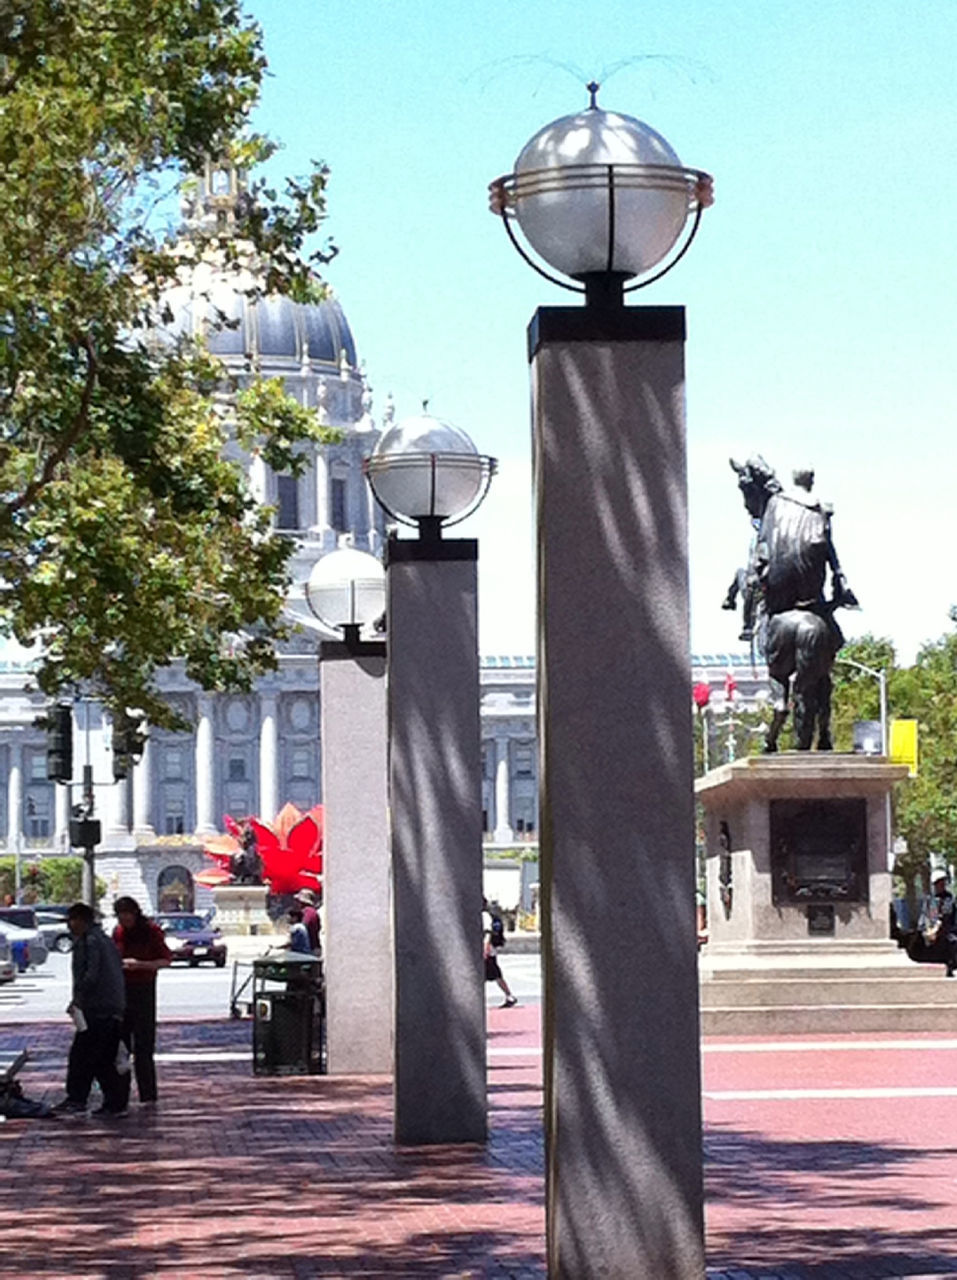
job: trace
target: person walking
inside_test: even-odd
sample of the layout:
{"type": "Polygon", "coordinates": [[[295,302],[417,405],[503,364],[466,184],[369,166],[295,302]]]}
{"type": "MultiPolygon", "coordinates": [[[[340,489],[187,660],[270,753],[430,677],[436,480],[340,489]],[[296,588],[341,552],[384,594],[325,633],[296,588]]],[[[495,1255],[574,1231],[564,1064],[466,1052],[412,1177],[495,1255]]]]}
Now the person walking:
{"type": "Polygon", "coordinates": [[[73,1019],[76,1030],[69,1054],[66,1083],[66,1098],[52,1109],[59,1114],[86,1114],[90,1089],[95,1078],[103,1092],[103,1103],[97,1114],[116,1116],[125,1114],[126,1105],[124,1089],[116,1064],[125,1007],[125,990],[122,964],[118,950],[96,921],[93,910],[86,903],[77,903],[69,908],[67,923],[73,938],[72,957],[72,996],[67,1012],[73,1019]]]}
{"type": "MultiPolygon", "coordinates": [[[[113,934],[113,941],[121,958],[125,984],[126,1006],[121,1039],[131,1055],[140,1104],[151,1106],[157,1102],[157,1085],[155,1064],[156,1020],[156,977],[158,970],[170,966],[172,957],[161,929],[144,915],[138,902],[133,897],[123,896],[114,901],[114,912],[118,922],[113,934]]],[[[131,1088],[131,1078],[128,1070],[120,1076],[125,1106],[128,1102],[131,1088]]]]}
{"type": "Polygon", "coordinates": [[[503,975],[497,958],[496,947],[504,944],[504,935],[500,920],[493,914],[487,900],[483,898],[483,940],[484,974],[486,982],[495,981],[505,996],[501,1008],[509,1008],[515,1006],[518,1002],[503,975]]]}

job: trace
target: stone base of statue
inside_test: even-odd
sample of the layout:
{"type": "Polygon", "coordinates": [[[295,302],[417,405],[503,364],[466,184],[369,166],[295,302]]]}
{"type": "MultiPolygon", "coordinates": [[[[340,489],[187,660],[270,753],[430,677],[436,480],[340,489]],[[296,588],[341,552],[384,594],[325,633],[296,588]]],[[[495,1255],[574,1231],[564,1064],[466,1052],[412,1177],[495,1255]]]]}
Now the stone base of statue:
{"type": "Polygon", "coordinates": [[[223,933],[247,936],[266,935],[276,933],[277,929],[267,910],[267,887],[262,884],[229,884],[216,887],[212,892],[216,911],[215,923],[223,933]]]}
{"type": "Polygon", "coordinates": [[[891,877],[888,868],[888,806],[892,785],[907,776],[907,766],[889,764],[885,758],[825,753],[797,752],[749,758],[714,769],[695,784],[706,817],[708,941],[700,953],[702,1028],[707,1035],[763,1035],[932,1030],[939,1025],[943,1000],[957,1012],[957,983],[941,983],[942,967],[913,964],[890,937],[891,877]]]}
{"type": "Polygon", "coordinates": [[[713,769],[695,785],[706,814],[707,886],[709,945],[710,952],[763,954],[857,950],[889,946],[890,876],[888,864],[888,801],[893,784],[907,776],[907,766],[888,763],[884,758],[830,753],[792,752],[751,757],[713,769]]]}

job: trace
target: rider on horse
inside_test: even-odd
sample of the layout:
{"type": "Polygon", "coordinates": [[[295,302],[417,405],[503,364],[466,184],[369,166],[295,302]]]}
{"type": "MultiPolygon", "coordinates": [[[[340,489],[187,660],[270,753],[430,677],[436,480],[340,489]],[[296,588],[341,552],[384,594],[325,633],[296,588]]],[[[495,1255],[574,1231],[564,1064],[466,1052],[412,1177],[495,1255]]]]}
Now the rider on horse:
{"type": "Polygon", "coordinates": [[[829,729],[831,668],[844,639],[832,615],[836,608],[858,606],[840,568],[831,535],[831,508],[810,497],[814,471],[802,470],[792,473],[796,489],[786,493],[772,470],[760,455],[741,465],[731,459],[755,532],[748,567],[729,591],[723,607],[734,607],[734,588],[743,589],[745,626],[741,636],[748,639],[756,629],[759,650],[766,658],[774,699],[774,717],[766,741],[766,751],[776,751],[779,732],[787,715],[791,677],[794,677],[794,720],[799,749],[809,750],[817,727],[819,749],[831,748],[829,729]],[[831,599],[824,595],[828,569],[831,575],[831,599]]]}

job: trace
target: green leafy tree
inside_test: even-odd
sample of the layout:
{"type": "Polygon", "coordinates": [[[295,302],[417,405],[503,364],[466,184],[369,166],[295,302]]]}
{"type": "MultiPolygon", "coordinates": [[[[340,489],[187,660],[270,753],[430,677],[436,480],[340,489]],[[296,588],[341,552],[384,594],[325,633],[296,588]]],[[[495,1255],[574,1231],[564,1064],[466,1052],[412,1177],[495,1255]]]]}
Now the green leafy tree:
{"type": "MultiPolygon", "coordinates": [[[[58,856],[45,858],[35,863],[21,860],[21,897],[24,904],[38,903],[67,904],[80,900],[82,893],[83,858],[76,856],[58,856]]],[[[15,893],[16,876],[15,859],[11,856],[0,857],[0,900],[15,893]]],[[[100,899],[107,891],[106,882],[97,878],[97,894],[100,899]]]]}
{"type": "Polygon", "coordinates": [[[242,688],[275,663],[291,544],[273,531],[270,512],[257,508],[236,453],[258,451],[275,470],[301,470],[303,441],[330,439],[316,418],[273,383],[255,380],[239,395],[209,353],[193,343],[155,340],[156,321],[169,317],[168,293],[197,263],[227,274],[247,293],[282,292],[302,302],[323,296],[316,270],[335,250],[327,245],[303,259],[304,243],[323,221],[326,171],[319,165],[306,180],[288,182],[282,197],[259,181],[248,189],[227,218],[205,222],[187,243],[163,227],[155,209],[212,156],[247,171],[274,148],[246,128],[265,69],[260,30],[233,0],[6,0],[0,7],[0,491],[0,632],[25,644],[41,642],[37,682],[48,695],[81,688],[117,710],[128,706],[161,725],[179,723],[158,692],[157,670],[181,659],[190,677],[208,689],[242,688]]]}
{"type": "MultiPolygon", "coordinates": [[[[895,831],[907,840],[908,852],[897,860],[897,867],[910,891],[935,852],[957,862],[957,633],[951,633],[921,648],[913,667],[897,668],[892,641],[867,636],[846,645],[840,655],[876,669],[886,669],[889,718],[917,719],[919,728],[919,775],[897,786],[895,797],[895,831]]],[[[877,680],[837,660],[834,671],[834,718],[836,750],[851,750],[854,720],[879,718],[879,688],[877,680]]]]}

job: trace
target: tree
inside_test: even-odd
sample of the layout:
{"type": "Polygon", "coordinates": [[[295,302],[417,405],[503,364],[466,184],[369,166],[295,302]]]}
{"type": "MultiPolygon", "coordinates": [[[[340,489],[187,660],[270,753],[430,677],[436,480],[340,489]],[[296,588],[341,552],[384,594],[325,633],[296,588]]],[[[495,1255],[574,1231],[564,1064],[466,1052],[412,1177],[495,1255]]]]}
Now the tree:
{"type": "MultiPolygon", "coordinates": [[[[888,705],[890,718],[914,718],[919,724],[920,759],[918,776],[897,786],[895,797],[895,830],[907,840],[908,852],[897,860],[897,870],[909,884],[924,870],[932,854],[938,853],[957,861],[957,794],[954,783],[957,772],[957,632],[922,647],[912,668],[897,668],[892,641],[868,635],[843,647],[840,657],[851,658],[873,668],[887,670],[888,705]]],[[[836,750],[851,750],[853,721],[879,718],[879,683],[865,673],[842,664],[839,657],[834,669],[833,718],[836,750]]]]}
{"type": "Polygon", "coordinates": [[[171,727],[179,722],[158,692],[157,671],[177,659],[205,689],[244,688],[275,663],[275,643],[285,635],[282,610],[291,544],[272,530],[270,512],[257,508],[239,463],[223,455],[230,437],[278,470],[301,470],[303,441],[328,439],[316,416],[288,397],[278,383],[255,382],[237,397],[218,362],[194,343],[157,343],[152,332],[185,268],[205,260],[249,292],[284,292],[301,302],[323,296],[315,267],[330,260],[330,245],[302,259],[304,240],[322,224],[326,170],[318,165],[306,180],[288,182],[283,200],[259,182],[249,190],[228,226],[208,225],[187,244],[158,224],[157,204],[212,156],[246,169],[271,154],[272,143],[245,130],[265,69],[260,32],[235,0],[82,0],[7,0],[0,10],[0,485],[0,633],[43,646],[35,678],[48,695],[77,689],[171,727]]]}

